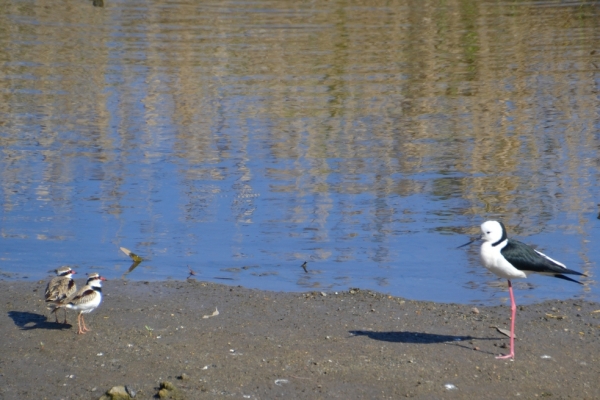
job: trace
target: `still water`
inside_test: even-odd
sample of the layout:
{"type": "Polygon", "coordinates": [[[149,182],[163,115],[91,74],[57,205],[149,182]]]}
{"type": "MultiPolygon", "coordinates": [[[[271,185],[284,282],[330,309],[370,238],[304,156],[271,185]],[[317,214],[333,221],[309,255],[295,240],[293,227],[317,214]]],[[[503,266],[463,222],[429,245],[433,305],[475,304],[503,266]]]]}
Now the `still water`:
{"type": "Polygon", "coordinates": [[[600,7],[594,2],[542,1],[291,1],[281,0],[232,1],[78,0],[0,0],[0,270],[3,279],[46,279],[49,270],[67,264],[77,268],[79,279],[94,270],[111,279],[154,280],[187,278],[191,267],[198,279],[262,289],[293,291],[332,291],[358,287],[410,298],[448,302],[496,304],[506,300],[505,284],[480,267],[477,246],[455,249],[478,233],[478,225],[486,219],[503,219],[512,235],[587,275],[584,286],[535,275],[515,285],[520,304],[551,298],[599,300],[595,274],[600,259],[598,214],[600,162],[600,7]],[[126,247],[145,260],[127,274],[132,261],[118,248],[126,247]]]}

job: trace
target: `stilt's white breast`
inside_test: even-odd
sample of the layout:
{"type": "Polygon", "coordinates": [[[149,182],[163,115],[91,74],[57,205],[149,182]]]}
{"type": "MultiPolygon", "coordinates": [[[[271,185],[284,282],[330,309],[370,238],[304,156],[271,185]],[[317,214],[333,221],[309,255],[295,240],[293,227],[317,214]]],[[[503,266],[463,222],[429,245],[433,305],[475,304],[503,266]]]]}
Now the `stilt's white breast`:
{"type": "Polygon", "coordinates": [[[483,265],[494,274],[502,278],[508,279],[525,278],[527,277],[525,273],[517,269],[502,256],[501,249],[505,246],[507,241],[499,244],[493,247],[491,242],[484,242],[481,247],[481,257],[483,265]]]}

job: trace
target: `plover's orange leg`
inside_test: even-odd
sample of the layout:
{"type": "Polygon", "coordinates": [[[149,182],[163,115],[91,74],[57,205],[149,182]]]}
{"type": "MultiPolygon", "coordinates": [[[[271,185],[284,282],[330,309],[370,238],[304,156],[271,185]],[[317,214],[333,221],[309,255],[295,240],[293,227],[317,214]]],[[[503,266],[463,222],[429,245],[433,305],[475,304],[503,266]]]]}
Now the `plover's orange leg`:
{"type": "Polygon", "coordinates": [[[82,329],[83,314],[80,313],[78,316],[78,334],[84,334],[87,333],[83,330],[82,329]]]}
{"type": "Polygon", "coordinates": [[[83,313],[81,319],[81,320],[83,324],[83,330],[86,332],[91,330],[85,325],[83,313]]]}

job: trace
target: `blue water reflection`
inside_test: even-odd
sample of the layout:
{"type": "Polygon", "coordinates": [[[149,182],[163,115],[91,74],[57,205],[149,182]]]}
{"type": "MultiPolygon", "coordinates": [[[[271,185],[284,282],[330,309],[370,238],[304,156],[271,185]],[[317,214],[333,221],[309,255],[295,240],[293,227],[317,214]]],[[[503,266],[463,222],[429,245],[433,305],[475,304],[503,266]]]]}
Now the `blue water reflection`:
{"type": "Polygon", "coordinates": [[[0,37],[0,44],[8,50],[0,85],[0,171],[0,271],[5,279],[45,279],[50,270],[67,263],[80,272],[97,271],[111,279],[122,278],[132,262],[119,248],[125,247],[145,258],[126,278],[140,280],[187,279],[191,267],[197,274],[195,278],[264,289],[292,291],[369,288],[404,297],[449,302],[496,303],[506,298],[504,284],[481,268],[476,248],[455,249],[477,233],[479,224],[490,217],[504,220],[513,235],[590,276],[584,288],[539,276],[517,284],[521,304],[548,298],[598,299],[594,275],[597,259],[598,147],[597,87],[599,79],[594,48],[599,31],[591,19],[549,36],[541,22],[553,17],[559,22],[596,9],[560,7],[535,14],[515,12],[514,33],[506,33],[506,16],[495,2],[475,2],[486,19],[459,15],[460,10],[426,7],[418,13],[405,2],[364,10],[348,7],[341,16],[334,4],[267,2],[240,3],[231,9],[216,3],[111,2],[102,9],[82,2],[66,15],[62,1],[42,16],[31,6],[18,7],[0,0],[0,20],[21,30],[0,37]],[[576,29],[581,40],[574,48],[567,40],[576,29]],[[575,47],[580,51],[576,62],[570,63],[575,47]]]}

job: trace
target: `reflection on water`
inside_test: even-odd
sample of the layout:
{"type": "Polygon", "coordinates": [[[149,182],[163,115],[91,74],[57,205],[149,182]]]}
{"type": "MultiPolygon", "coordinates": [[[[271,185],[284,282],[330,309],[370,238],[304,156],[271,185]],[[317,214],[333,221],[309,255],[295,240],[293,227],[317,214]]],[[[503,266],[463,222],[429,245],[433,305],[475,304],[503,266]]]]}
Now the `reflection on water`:
{"type": "Polygon", "coordinates": [[[577,296],[597,301],[595,281],[599,160],[598,88],[600,84],[599,7],[580,3],[467,1],[319,2],[256,1],[252,2],[141,1],[53,2],[0,0],[0,44],[3,48],[0,81],[0,243],[1,271],[8,277],[41,279],[60,264],[78,265],[81,271],[100,270],[106,277],[136,279],[204,279],[274,290],[342,290],[352,287],[370,288],[409,298],[461,302],[496,302],[507,294],[479,264],[476,248],[456,250],[485,218],[501,218],[521,241],[538,243],[548,254],[590,275],[584,288],[537,276],[522,284],[521,302],[577,296]],[[124,245],[145,260],[129,271],[131,261],[118,249],[124,245]]]}

